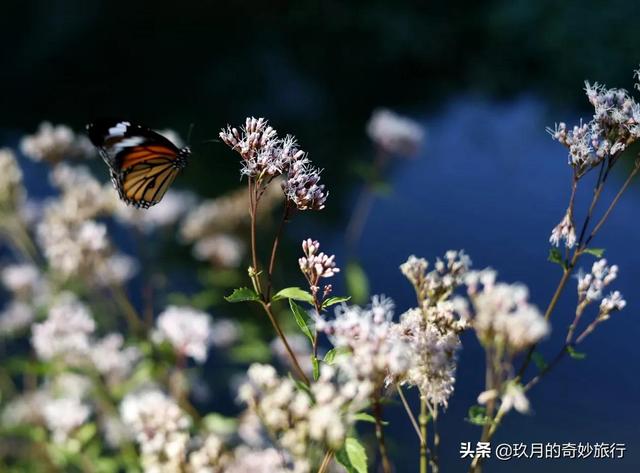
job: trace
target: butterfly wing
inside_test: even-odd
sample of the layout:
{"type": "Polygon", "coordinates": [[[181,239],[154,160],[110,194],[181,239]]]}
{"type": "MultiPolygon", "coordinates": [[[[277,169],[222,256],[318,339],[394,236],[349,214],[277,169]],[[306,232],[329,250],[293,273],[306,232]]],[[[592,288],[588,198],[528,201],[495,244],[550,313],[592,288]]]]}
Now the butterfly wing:
{"type": "Polygon", "coordinates": [[[171,141],[150,129],[125,121],[105,120],[89,124],[87,128],[89,137],[109,167],[112,181],[122,200],[131,205],[147,208],[159,202],[181,169],[185,167],[189,152],[188,148],[179,149],[171,141]]]}

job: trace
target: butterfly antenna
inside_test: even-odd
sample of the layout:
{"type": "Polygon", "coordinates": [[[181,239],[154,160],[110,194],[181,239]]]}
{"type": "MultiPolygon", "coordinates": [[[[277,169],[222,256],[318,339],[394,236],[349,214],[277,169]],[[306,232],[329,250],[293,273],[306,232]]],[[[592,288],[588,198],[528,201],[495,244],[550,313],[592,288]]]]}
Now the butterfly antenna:
{"type": "Polygon", "coordinates": [[[221,143],[223,142],[219,139],[208,139],[210,140],[204,140],[200,142],[202,143],[221,143]]]}
{"type": "Polygon", "coordinates": [[[187,138],[187,146],[190,146],[191,142],[191,138],[193,129],[195,125],[193,122],[191,122],[189,128],[187,138]]]}

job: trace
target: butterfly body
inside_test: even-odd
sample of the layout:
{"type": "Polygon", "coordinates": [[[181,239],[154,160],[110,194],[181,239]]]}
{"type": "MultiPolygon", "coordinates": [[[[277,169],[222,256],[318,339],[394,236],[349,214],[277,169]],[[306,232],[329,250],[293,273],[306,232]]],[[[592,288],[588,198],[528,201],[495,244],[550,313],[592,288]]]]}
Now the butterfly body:
{"type": "Polygon", "coordinates": [[[147,208],[159,202],[182,169],[186,167],[191,152],[188,147],[179,148],[167,138],[148,128],[122,120],[102,120],[87,124],[87,132],[92,143],[97,147],[101,156],[109,168],[112,182],[120,197],[125,203],[138,207],[147,208]]]}

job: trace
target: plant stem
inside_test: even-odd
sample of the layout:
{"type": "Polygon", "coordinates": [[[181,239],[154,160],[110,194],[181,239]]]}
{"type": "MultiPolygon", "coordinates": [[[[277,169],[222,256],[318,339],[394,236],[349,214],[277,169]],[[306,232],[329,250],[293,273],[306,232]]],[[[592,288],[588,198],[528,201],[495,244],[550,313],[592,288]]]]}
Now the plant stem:
{"type": "Polygon", "coordinates": [[[421,444],[426,443],[423,438],[417,421],[405,396],[403,391],[400,385],[396,384],[396,388],[398,393],[406,412],[417,435],[421,444]]]}
{"type": "Polygon", "coordinates": [[[373,410],[375,421],[375,429],[382,466],[383,473],[392,473],[392,468],[389,460],[384,437],[384,432],[382,422],[382,406],[380,402],[380,394],[376,393],[373,398],[373,410]]]}
{"type": "Polygon", "coordinates": [[[286,337],[272,311],[270,303],[262,302],[262,305],[272,324],[275,330],[283,343],[288,354],[292,362],[295,371],[298,377],[302,380],[308,385],[310,384],[308,378],[302,369],[297,359],[286,338],[286,337]]]}
{"type": "Polygon", "coordinates": [[[420,409],[419,422],[421,435],[420,452],[420,473],[428,473],[427,439],[427,434],[428,414],[426,401],[422,398],[420,401],[420,409]]]}
{"type": "Polygon", "coordinates": [[[325,454],[322,461],[317,473],[325,473],[331,463],[332,457],[333,459],[334,454],[333,450],[328,450],[325,454]]]}
{"type": "Polygon", "coordinates": [[[268,283],[266,295],[268,301],[271,296],[272,282],[272,278],[275,265],[276,256],[279,244],[283,231],[285,223],[288,221],[290,207],[289,206],[288,199],[284,205],[284,209],[282,217],[275,237],[273,242],[267,276],[268,276],[268,283]]]}

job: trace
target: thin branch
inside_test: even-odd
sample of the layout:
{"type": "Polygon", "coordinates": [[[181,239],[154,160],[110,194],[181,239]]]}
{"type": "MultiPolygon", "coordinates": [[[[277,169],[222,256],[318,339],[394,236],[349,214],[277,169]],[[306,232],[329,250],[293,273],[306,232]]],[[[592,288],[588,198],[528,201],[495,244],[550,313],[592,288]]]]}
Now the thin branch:
{"type": "Polygon", "coordinates": [[[392,473],[392,468],[388,455],[385,442],[383,425],[382,424],[382,406],[380,402],[380,394],[376,393],[373,397],[373,410],[375,422],[375,429],[377,442],[382,464],[383,473],[392,473]]]}
{"type": "Polygon", "coordinates": [[[405,410],[418,437],[421,444],[426,443],[421,433],[420,428],[408,402],[400,385],[396,384],[396,388],[405,410]]]}

